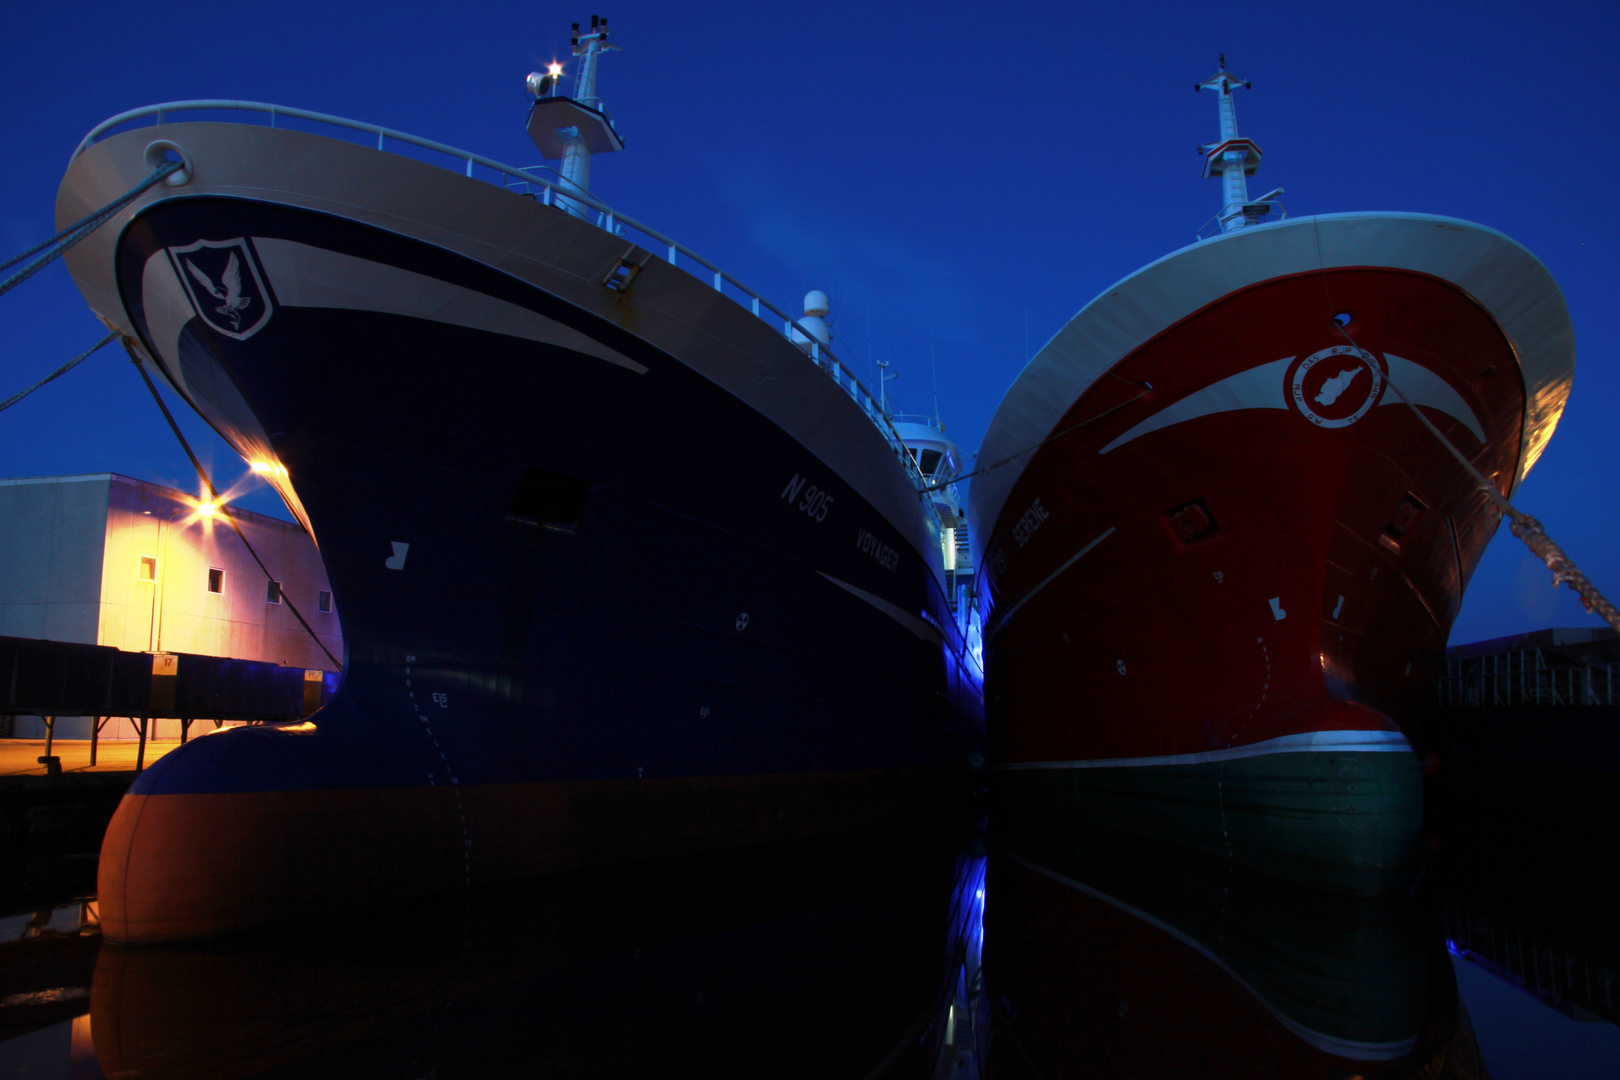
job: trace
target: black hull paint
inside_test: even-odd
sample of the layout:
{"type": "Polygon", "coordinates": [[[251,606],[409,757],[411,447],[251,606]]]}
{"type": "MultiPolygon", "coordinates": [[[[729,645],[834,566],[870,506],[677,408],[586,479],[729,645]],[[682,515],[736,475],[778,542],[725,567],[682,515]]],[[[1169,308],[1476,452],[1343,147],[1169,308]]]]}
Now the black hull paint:
{"type": "Polygon", "coordinates": [[[198,408],[238,446],[228,402],[237,394],[287,469],[319,542],[342,616],[347,656],[343,685],[318,719],[305,768],[190,772],[179,757],[165,772],[164,791],[260,790],[438,783],[506,783],[900,768],[962,759],[974,726],[952,697],[952,654],[829,579],[846,581],[951,632],[940,584],[899,532],[794,439],[736,398],[626,331],[474,261],[330,216],[222,198],[163,202],[130,224],[119,248],[125,306],[146,331],[139,286],[149,255],[201,239],[277,236],[447,281],[552,317],[647,367],[643,374],[559,347],[399,314],[278,304],[264,329],[240,342],[193,318],[179,337],[183,384],[215,390],[198,408]],[[547,523],[522,518],[514,500],[532,468],[577,479],[588,494],[578,521],[547,523]],[[796,475],[834,496],[829,519],[819,522],[781,494],[796,475]],[[862,528],[904,555],[891,570],[857,548],[862,528]],[[395,541],[409,544],[402,569],[388,568],[395,541]],[[328,738],[343,761],[322,766],[328,738]]]}
{"type": "MultiPolygon", "coordinates": [[[[620,294],[610,318],[429,243],[311,210],[234,198],[180,197],[151,205],[123,230],[116,259],[120,298],[149,353],[197,410],[239,451],[286,469],[283,492],[319,542],[343,626],[345,672],[333,698],[303,730],[235,729],[182,746],[137,780],[110,823],[98,875],[104,932],[114,941],[148,942],[218,936],[332,910],[611,863],[759,846],[937,816],[965,791],[967,755],[979,744],[983,710],[931,556],[906,539],[932,530],[887,517],[831,466],[766,415],[630,328],[647,316],[678,347],[669,319],[620,294]],[[227,280],[239,273],[250,321],[225,334],[227,280]],[[389,282],[460,303],[460,315],[402,300],[389,282]],[[237,263],[194,268],[229,244],[237,263]],[[871,537],[899,557],[878,561],[861,544],[871,537]],[[226,302],[215,307],[182,274],[226,302]]],[[[798,364],[798,352],[737,307],[736,340],[798,364]]],[[[543,224],[591,243],[618,243],[535,206],[543,224]]],[[[908,513],[914,493],[897,458],[892,479],[908,513]]]]}

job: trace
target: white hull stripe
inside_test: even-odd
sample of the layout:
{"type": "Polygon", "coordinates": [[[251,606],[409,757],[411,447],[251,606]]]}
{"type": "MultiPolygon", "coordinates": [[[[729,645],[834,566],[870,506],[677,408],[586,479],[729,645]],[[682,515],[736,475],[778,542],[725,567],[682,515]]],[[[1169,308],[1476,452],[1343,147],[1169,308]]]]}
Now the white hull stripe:
{"type": "MultiPolygon", "coordinates": [[[[345,309],[408,316],[558,346],[642,374],[649,369],[579,331],[527,308],[460,286],[408,270],[288,240],[255,236],[252,240],[280,307],[345,309]]],[[[179,333],[195,313],[164,252],[158,252],[149,259],[143,274],[144,300],[148,309],[148,325],[160,350],[176,371],[179,333]]]]}
{"type": "MultiPolygon", "coordinates": [[[[1050,339],[1008,389],[981,441],[980,461],[995,461],[1038,443],[1056,429],[1084,392],[1116,365],[1165,331],[1220,300],[1250,286],[1303,274],[1343,268],[1414,273],[1444,281],[1472,300],[1499,327],[1512,348],[1526,395],[1520,453],[1507,485],[1514,488],[1538,459],[1558,422],[1568,396],[1575,365],[1574,335],[1565,301],[1549,271],[1520,245],[1488,228],[1453,219],[1406,213],[1354,213],[1300,217],[1225,234],[1166,255],[1104,290],[1050,339]]],[[[1006,509],[1005,502],[1035,456],[1026,454],[1005,467],[976,477],[970,488],[968,517],[972,536],[988,539],[1006,509]]]]}
{"type": "Polygon", "coordinates": [[[1080,769],[1179,766],[1213,763],[1283,753],[1331,753],[1414,752],[1403,733],[1391,731],[1330,730],[1287,735],[1252,744],[1213,751],[1174,755],[1065,761],[1006,763],[995,767],[1005,770],[1071,770],[1080,769]]]}
{"type": "Polygon", "coordinates": [[[1379,405],[1401,405],[1400,394],[1413,404],[1429,408],[1443,413],[1461,422],[1482,446],[1486,440],[1482,426],[1474,412],[1444,378],[1426,367],[1392,354],[1384,353],[1393,390],[1385,393],[1379,405]]]}
{"type": "Polygon", "coordinates": [[[1111,526],[1088,543],[1024,595],[1003,614],[996,617],[986,637],[998,630],[1010,620],[1016,612],[1051,582],[1115,531],[1115,527],[1111,526]]]}
{"type": "Polygon", "coordinates": [[[1231,376],[1192,393],[1145,419],[1102,448],[1098,453],[1106,454],[1124,444],[1149,433],[1193,419],[1222,412],[1258,408],[1287,410],[1289,406],[1285,390],[1286,370],[1296,357],[1290,356],[1231,376]]]}
{"type": "Polygon", "coordinates": [[[288,240],[258,237],[252,239],[281,304],[291,307],[340,308],[409,316],[555,345],[643,374],[649,369],[575,329],[510,302],[408,270],[288,240]]]}
{"type": "Polygon", "coordinates": [[[1181,942],[1211,962],[1249,994],[1295,1036],[1320,1050],[1348,1059],[1371,1061],[1393,1060],[1410,1053],[1418,1037],[1385,1042],[1366,1042],[1341,1038],[1311,1029],[1281,1012],[1217,955],[1197,940],[1177,928],[1111,896],[1032,862],[1010,851],[1002,851],[1006,857],[1026,869],[1093,898],[1147,924],[1181,942]]]}
{"type": "MultiPolygon", "coordinates": [[[[1286,371],[1296,357],[1291,356],[1243,371],[1198,390],[1152,415],[1103,447],[1098,453],[1105,454],[1143,435],[1203,416],[1246,409],[1289,409],[1286,391],[1286,371]]],[[[1401,394],[1412,404],[1436,410],[1462,423],[1482,445],[1486,438],[1477,416],[1462,398],[1442,377],[1418,363],[1387,353],[1388,379],[1396,390],[1385,389],[1378,406],[1404,406],[1401,394]]]]}
{"type": "Polygon", "coordinates": [[[943,633],[930,622],[871,592],[817,570],[820,576],[876,608],[922,639],[936,645],[942,645],[944,641],[943,633]]]}

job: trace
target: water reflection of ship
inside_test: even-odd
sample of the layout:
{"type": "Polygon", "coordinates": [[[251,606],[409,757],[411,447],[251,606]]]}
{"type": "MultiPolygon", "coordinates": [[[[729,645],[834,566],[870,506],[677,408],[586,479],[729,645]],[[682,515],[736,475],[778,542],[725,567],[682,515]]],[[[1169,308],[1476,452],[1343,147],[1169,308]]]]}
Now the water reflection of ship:
{"type": "MultiPolygon", "coordinates": [[[[1518,788],[1458,788],[1459,775],[1478,763],[1448,756],[1434,786],[1426,827],[1437,829],[1438,849],[1426,878],[1439,904],[1447,942],[1454,952],[1571,1018],[1620,1024],[1620,928],[1615,925],[1613,887],[1590,868],[1605,864],[1614,849],[1613,814],[1590,815],[1584,791],[1576,787],[1576,798],[1562,798],[1548,787],[1518,788]]],[[[1606,775],[1611,793],[1616,778],[1611,766],[1606,775]]]]}
{"type": "Polygon", "coordinates": [[[988,867],[983,1007],[992,1014],[986,1063],[992,1076],[1395,1076],[1472,1078],[1486,1075],[1439,931],[1411,898],[1363,899],[1294,885],[1180,848],[1073,833],[1066,835],[1000,837],[988,867]]]}
{"type": "Polygon", "coordinates": [[[947,826],[876,833],[857,840],[570,877],[474,899],[369,911],[347,923],[243,938],[207,947],[102,948],[91,992],[92,1033],[103,1073],[150,1078],[340,1075],[449,1076],[566,1075],[818,1076],[919,1075],[923,1026],[936,1015],[958,870],[959,831],[947,826]]]}
{"type": "Polygon", "coordinates": [[[551,178],[370,125],[252,102],[186,102],[133,111],[98,127],[75,154],[59,193],[58,213],[74,219],[129,189],[168,155],[186,162],[66,257],[92,309],[127,335],[181,395],[270,480],[318,540],[344,620],[344,680],[310,730],[232,730],[182,747],[136,781],[107,833],[99,890],[109,939],[141,942],[207,936],[368,900],[448,891],[596,863],[781,842],[928,813],[958,787],[981,720],[978,681],[944,581],[941,520],[919,500],[920,474],[883,410],[805,326],[666,236],[624,218],[588,194],[590,154],[623,147],[593,85],[608,28],[575,31],[573,99],[557,96],[557,73],[532,78],[531,137],[563,170],[551,178]],[[184,123],[187,108],[226,121],[184,123]]]}
{"type": "Polygon", "coordinates": [[[1376,895],[1405,886],[1422,816],[1420,768],[1397,718],[1427,698],[1466,585],[1499,519],[1455,451],[1509,495],[1535,463],[1556,428],[1574,374],[1574,335],[1558,284],[1529,251],[1491,229],[1458,220],[1404,213],[1344,213],[1273,221],[1281,190],[1251,201],[1244,180],[1260,163],[1260,148],[1238,134],[1232,98],[1246,84],[1224,68],[1202,85],[1219,98],[1221,140],[1204,147],[1206,174],[1224,187],[1219,234],[1158,259],[1099,294],[1033,358],[997,408],[980,455],[1000,466],[973,479],[970,507],[983,584],[988,723],[996,768],[997,816],[1110,819],[1318,886],[1376,895]]]}

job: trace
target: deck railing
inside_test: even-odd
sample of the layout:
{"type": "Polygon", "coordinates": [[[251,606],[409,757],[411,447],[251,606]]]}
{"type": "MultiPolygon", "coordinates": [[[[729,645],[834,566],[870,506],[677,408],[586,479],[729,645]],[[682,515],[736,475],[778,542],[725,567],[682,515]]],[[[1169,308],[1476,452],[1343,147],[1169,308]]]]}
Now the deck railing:
{"type": "Polygon", "coordinates": [[[796,327],[806,343],[802,348],[857,404],[883,436],[918,491],[927,484],[884,411],[852,371],[796,319],[710,261],[666,235],[565,184],[553,169],[512,167],[482,155],[373,124],[317,112],[259,102],[218,99],[200,99],[152,105],[122,113],[97,125],[76,148],[75,156],[108,135],[146,121],[161,125],[178,112],[223,111],[265,115],[272,129],[282,120],[294,120],[375,136],[377,150],[387,152],[390,142],[423,150],[459,163],[455,170],[471,178],[479,178],[573,212],[587,220],[593,220],[579,208],[595,212],[594,224],[616,236],[638,235],[642,245],[750,310],[755,317],[781,319],[784,337],[796,327]],[[706,271],[700,275],[681,263],[682,259],[706,271]],[[552,172],[556,181],[536,174],[552,172]]]}

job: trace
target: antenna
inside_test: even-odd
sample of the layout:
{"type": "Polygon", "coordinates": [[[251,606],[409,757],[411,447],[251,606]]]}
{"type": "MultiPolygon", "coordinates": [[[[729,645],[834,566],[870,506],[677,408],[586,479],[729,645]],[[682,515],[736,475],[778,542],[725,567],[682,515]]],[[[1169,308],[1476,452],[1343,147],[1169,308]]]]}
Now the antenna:
{"type": "Polygon", "coordinates": [[[887,370],[893,365],[888,361],[884,360],[876,362],[879,369],[880,401],[879,400],[880,410],[886,418],[893,418],[887,403],[886,386],[887,382],[899,378],[899,373],[890,375],[887,370]]]}
{"type": "Polygon", "coordinates": [[[937,377],[937,362],[935,352],[935,342],[930,340],[930,354],[932,385],[934,405],[934,426],[943,432],[943,427],[939,417],[939,407],[937,377]]]}

